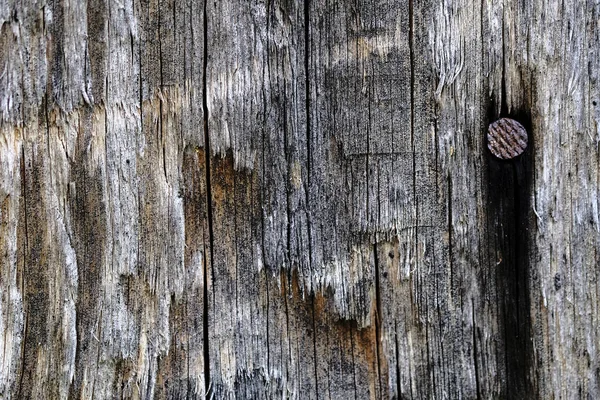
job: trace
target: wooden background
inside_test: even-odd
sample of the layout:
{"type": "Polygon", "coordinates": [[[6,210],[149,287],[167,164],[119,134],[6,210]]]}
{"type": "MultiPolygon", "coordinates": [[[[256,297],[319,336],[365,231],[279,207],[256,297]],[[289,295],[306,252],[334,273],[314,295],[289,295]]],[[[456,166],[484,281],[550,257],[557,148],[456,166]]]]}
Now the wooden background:
{"type": "Polygon", "coordinates": [[[23,399],[196,398],[281,399],[520,398],[591,399],[600,397],[600,230],[598,193],[600,184],[600,92],[600,2],[596,0],[205,0],[3,0],[0,4],[0,398],[23,399]],[[500,116],[513,116],[528,128],[530,146],[517,161],[499,162],[486,150],[486,126],[500,116]]]}

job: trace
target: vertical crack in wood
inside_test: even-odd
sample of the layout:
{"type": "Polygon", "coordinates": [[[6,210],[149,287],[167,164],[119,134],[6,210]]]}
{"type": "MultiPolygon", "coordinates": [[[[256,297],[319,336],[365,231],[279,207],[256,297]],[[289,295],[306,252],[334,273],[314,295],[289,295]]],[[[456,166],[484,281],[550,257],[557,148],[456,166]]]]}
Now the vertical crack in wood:
{"type": "MultiPolygon", "coordinates": [[[[21,178],[23,206],[24,231],[24,247],[22,251],[23,261],[23,270],[21,276],[21,293],[23,297],[25,294],[26,282],[25,265],[25,258],[29,247],[28,226],[28,210],[26,173],[25,150],[25,142],[21,146],[21,178]]],[[[28,333],[28,322],[29,310],[25,307],[23,333],[23,338],[21,341],[21,350],[19,374],[19,382],[18,386],[17,397],[20,398],[22,393],[23,379],[25,371],[25,344],[28,333]]]]}
{"type": "MultiPolygon", "coordinates": [[[[305,49],[304,53],[305,81],[305,106],[306,118],[307,162],[307,173],[308,187],[310,190],[311,174],[311,148],[310,125],[311,121],[310,108],[310,96],[309,61],[310,45],[309,39],[310,31],[309,21],[310,11],[310,0],[305,0],[304,5],[304,43],[305,49]]],[[[308,202],[308,191],[306,191],[307,199],[308,202]]]]}
{"type": "Polygon", "coordinates": [[[311,182],[312,171],[311,130],[311,117],[310,74],[309,70],[310,64],[310,8],[311,0],[305,0],[304,5],[304,44],[305,92],[306,137],[307,151],[306,157],[307,163],[307,182],[305,190],[306,203],[305,207],[306,211],[306,218],[308,241],[307,245],[308,251],[308,265],[312,277],[312,259],[313,255],[312,246],[312,237],[310,196],[310,192],[312,187],[311,182]]]}
{"type": "MultiPolygon", "coordinates": [[[[271,339],[270,326],[270,300],[269,283],[270,279],[269,266],[263,269],[265,279],[266,295],[266,339],[267,361],[265,370],[265,374],[268,380],[270,380],[271,362],[271,352],[270,343],[271,339]]],[[[260,181],[265,183],[265,169],[266,167],[265,150],[267,139],[267,134],[266,129],[261,129],[261,156],[260,181]]],[[[271,16],[273,4],[272,0],[267,0],[266,5],[266,37],[270,37],[270,26],[272,22],[271,16]]],[[[261,228],[261,239],[262,255],[266,254],[265,237],[265,220],[264,215],[260,218],[261,228]]],[[[266,41],[266,60],[268,77],[270,82],[270,72],[271,68],[269,55],[271,54],[271,41],[266,41]]],[[[263,108],[262,112],[263,122],[268,120],[267,112],[268,108],[267,95],[262,91],[263,108]]],[[[290,244],[291,229],[288,223],[287,230],[287,250],[289,255],[291,247],[290,244]]],[[[289,191],[286,186],[288,204],[286,209],[288,221],[290,220],[289,191]]],[[[285,147],[287,151],[287,131],[285,137],[286,144],[285,147]]]]}
{"type": "MultiPolygon", "coordinates": [[[[401,383],[400,362],[399,350],[398,327],[398,323],[396,318],[394,318],[394,329],[395,351],[396,385],[396,389],[397,399],[402,399],[401,383]]],[[[410,380],[411,374],[409,370],[409,384],[412,389],[412,384],[410,384],[410,380]]],[[[411,363],[406,363],[409,365],[411,363]]],[[[411,396],[412,398],[412,393],[411,396]]]]}
{"type": "MultiPolygon", "coordinates": [[[[160,84],[159,93],[162,94],[158,96],[159,100],[159,114],[158,119],[159,123],[158,132],[158,139],[157,143],[162,150],[162,163],[165,180],[168,184],[168,178],[166,162],[166,154],[163,127],[163,106],[164,108],[163,100],[164,80],[163,59],[162,34],[161,27],[163,23],[161,10],[162,10],[163,5],[160,1],[158,9],[158,17],[159,21],[157,29],[158,33],[159,66],[160,84]]],[[[157,270],[156,274],[157,278],[159,274],[157,270]]]]}
{"type": "Polygon", "coordinates": [[[379,391],[380,397],[383,397],[384,390],[382,385],[381,364],[381,358],[383,354],[381,336],[381,315],[382,317],[381,303],[380,278],[379,280],[380,267],[377,244],[373,244],[375,274],[375,298],[376,304],[375,327],[376,352],[377,364],[377,373],[379,385],[379,391]]]}
{"type": "MultiPolygon", "coordinates": [[[[417,181],[415,136],[415,53],[414,0],[408,0],[408,40],[409,52],[410,74],[410,142],[412,157],[412,164],[413,174],[412,178],[414,210],[414,264],[413,269],[416,273],[415,277],[416,283],[411,279],[413,290],[410,290],[411,296],[411,306],[418,308],[421,301],[425,301],[424,315],[428,315],[428,306],[427,299],[419,295],[413,301],[412,297],[414,289],[420,285],[419,258],[418,254],[419,248],[418,240],[419,240],[418,232],[419,220],[419,207],[417,193],[417,181]]],[[[436,392],[435,374],[433,368],[429,367],[434,364],[429,342],[429,332],[428,321],[425,321],[425,339],[428,364],[428,370],[433,387],[432,393],[436,392]]],[[[413,394],[411,381],[410,386],[411,398],[413,394]]],[[[401,396],[401,392],[398,392],[398,396],[401,396]]],[[[412,380],[412,373],[410,373],[411,378],[412,380]]]]}
{"type": "Polygon", "coordinates": [[[312,306],[312,312],[313,334],[313,353],[314,361],[315,383],[315,388],[316,388],[315,392],[317,400],[319,399],[319,390],[318,373],[317,350],[317,342],[316,338],[317,332],[316,322],[315,309],[315,300],[316,294],[311,295],[312,301],[311,300],[312,306]]]}
{"type": "Polygon", "coordinates": [[[270,306],[271,308],[270,302],[269,281],[270,281],[269,277],[268,268],[264,268],[263,271],[264,271],[266,292],[266,335],[267,359],[266,368],[265,374],[268,380],[270,380],[270,368],[271,364],[270,359],[271,358],[270,353],[271,352],[270,347],[270,306]]]}
{"type": "Polygon", "coordinates": [[[356,370],[355,365],[356,367],[355,352],[355,346],[354,333],[351,329],[350,332],[350,338],[351,360],[351,365],[353,366],[352,371],[354,395],[354,399],[357,400],[358,387],[356,374],[356,370]]]}
{"type": "Polygon", "coordinates": [[[452,179],[449,173],[447,178],[448,196],[447,202],[448,210],[448,248],[449,258],[450,280],[450,284],[453,285],[454,279],[454,274],[453,251],[453,244],[452,225],[453,221],[452,204],[452,179]]]}
{"type": "Polygon", "coordinates": [[[211,184],[211,172],[210,163],[211,157],[210,140],[208,126],[208,118],[207,79],[208,53],[207,0],[203,3],[203,85],[202,98],[204,141],[205,161],[207,209],[207,216],[209,240],[209,259],[207,260],[206,250],[203,259],[204,263],[203,284],[203,344],[204,366],[205,390],[205,398],[212,398],[210,374],[209,343],[209,307],[208,284],[209,264],[214,277],[213,250],[213,214],[211,184]]]}
{"type": "MultiPolygon", "coordinates": [[[[311,181],[312,161],[311,140],[311,117],[310,84],[310,13],[311,0],[305,0],[304,5],[304,57],[305,79],[305,108],[306,120],[307,182],[307,186],[305,190],[306,203],[305,207],[306,211],[307,232],[308,238],[307,248],[308,250],[308,267],[310,272],[310,276],[313,276],[312,269],[312,259],[313,255],[312,246],[312,238],[310,192],[312,188],[311,181]]],[[[317,333],[315,315],[315,295],[313,292],[312,297],[312,316],[313,338],[313,357],[316,399],[319,400],[318,358],[317,360],[317,341],[316,337],[317,333]]]]}
{"type": "MultiPolygon", "coordinates": [[[[492,263],[492,268],[496,268],[502,311],[499,316],[499,322],[504,335],[505,356],[504,363],[506,381],[505,394],[508,398],[528,398],[535,395],[535,389],[530,378],[532,359],[530,304],[529,293],[529,217],[530,163],[530,148],[522,156],[509,162],[498,160],[489,154],[489,194],[490,213],[495,216],[495,234],[498,245],[497,254],[498,260],[496,264],[492,263]]],[[[506,102],[502,101],[502,108],[506,108],[506,102]]]]}
{"type": "MultiPolygon", "coordinates": [[[[367,102],[368,122],[366,128],[366,154],[365,161],[366,183],[366,207],[365,211],[366,219],[366,225],[370,227],[372,222],[370,219],[371,215],[370,208],[370,197],[371,185],[370,178],[372,173],[372,169],[370,166],[370,153],[371,149],[370,144],[371,136],[372,110],[371,103],[373,99],[373,88],[374,84],[372,82],[368,87],[368,97],[367,102]]],[[[375,75],[372,59],[371,62],[371,73],[375,75]]],[[[365,71],[362,73],[366,75],[365,71]]],[[[343,269],[342,272],[343,275],[343,269]]]]}
{"type": "Polygon", "coordinates": [[[516,163],[513,163],[512,168],[514,187],[514,208],[515,240],[514,246],[515,254],[515,274],[514,278],[516,283],[515,288],[515,300],[517,311],[516,315],[517,335],[518,336],[521,324],[520,323],[520,286],[521,282],[519,278],[521,274],[520,267],[521,263],[522,241],[521,223],[520,193],[520,187],[518,173],[519,168],[516,163]]]}
{"type": "Polygon", "coordinates": [[[531,367],[532,353],[530,335],[531,337],[531,327],[529,291],[529,257],[528,253],[529,239],[528,235],[529,213],[529,164],[529,159],[525,155],[512,162],[514,186],[515,192],[514,196],[515,240],[514,246],[515,256],[515,269],[514,273],[515,287],[516,331],[517,339],[515,355],[515,363],[517,367],[517,377],[522,393],[515,393],[527,397],[534,395],[534,390],[529,376],[531,367]]]}
{"type": "MultiPolygon", "coordinates": [[[[414,9],[413,0],[409,0],[409,47],[410,69],[410,136],[412,156],[413,176],[413,196],[415,211],[415,226],[414,231],[415,239],[414,241],[415,255],[418,254],[418,237],[419,215],[419,211],[417,194],[416,177],[417,173],[416,168],[416,153],[414,137],[415,125],[415,62],[414,39],[414,9]]],[[[418,270],[418,257],[415,257],[415,270],[418,270]]]]}
{"type": "MultiPolygon", "coordinates": [[[[285,273],[281,273],[280,269],[280,277],[279,275],[281,289],[279,293],[281,293],[283,299],[285,320],[285,324],[286,334],[287,338],[291,338],[290,331],[289,311],[288,298],[289,297],[288,290],[291,280],[285,273]]],[[[293,359],[292,339],[288,339],[286,342],[287,346],[287,350],[289,355],[293,359]]],[[[300,363],[299,361],[300,357],[297,357],[296,362],[296,367],[300,370],[300,363]]]]}
{"type": "Polygon", "coordinates": [[[505,28],[505,22],[504,7],[503,9],[502,14],[501,30],[502,52],[502,60],[501,83],[501,94],[500,103],[501,107],[500,111],[501,115],[506,114],[508,111],[506,95],[506,60],[506,51],[505,28]]]}
{"type": "Polygon", "coordinates": [[[478,354],[477,339],[477,329],[475,313],[475,301],[472,297],[471,301],[472,313],[472,332],[473,338],[472,336],[473,344],[473,360],[475,372],[475,380],[476,388],[477,400],[481,400],[481,391],[479,373],[480,373],[477,358],[478,354]]]}

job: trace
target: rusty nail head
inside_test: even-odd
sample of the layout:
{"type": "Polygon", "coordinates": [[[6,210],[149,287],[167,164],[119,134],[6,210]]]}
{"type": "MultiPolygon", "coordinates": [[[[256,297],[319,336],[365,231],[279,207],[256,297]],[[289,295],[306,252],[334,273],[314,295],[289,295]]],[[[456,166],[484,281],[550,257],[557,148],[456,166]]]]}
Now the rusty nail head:
{"type": "Polygon", "coordinates": [[[487,138],[488,140],[488,147],[492,154],[497,157],[505,160],[514,158],[523,153],[527,147],[528,137],[526,130],[519,122],[509,118],[502,118],[489,125],[487,138]]]}

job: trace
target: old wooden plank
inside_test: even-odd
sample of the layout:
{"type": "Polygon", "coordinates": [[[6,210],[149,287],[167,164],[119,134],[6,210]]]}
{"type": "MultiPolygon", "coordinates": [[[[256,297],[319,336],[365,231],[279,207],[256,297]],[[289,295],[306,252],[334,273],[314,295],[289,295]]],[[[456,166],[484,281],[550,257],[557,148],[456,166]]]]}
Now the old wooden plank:
{"type": "Polygon", "coordinates": [[[26,2],[9,0],[0,5],[0,342],[0,397],[111,397],[203,398],[210,389],[214,397],[261,398],[537,397],[542,398],[595,397],[598,392],[598,140],[598,5],[595,1],[415,2],[408,0],[217,2],[172,1],[26,2]],[[499,162],[487,152],[484,133],[489,122],[501,116],[515,116],[530,130],[530,148],[515,162],[499,162]]]}

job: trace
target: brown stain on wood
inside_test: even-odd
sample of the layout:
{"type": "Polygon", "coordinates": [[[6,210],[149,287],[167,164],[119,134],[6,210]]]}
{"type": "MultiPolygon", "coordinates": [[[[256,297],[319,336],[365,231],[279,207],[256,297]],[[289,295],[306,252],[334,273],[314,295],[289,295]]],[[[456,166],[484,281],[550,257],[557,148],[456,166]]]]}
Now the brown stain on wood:
{"type": "MultiPolygon", "coordinates": [[[[280,296],[287,298],[289,311],[304,316],[306,325],[316,327],[316,332],[311,332],[315,336],[317,362],[327,364],[329,361],[327,351],[340,352],[342,359],[352,366],[355,379],[368,379],[369,385],[370,398],[387,398],[387,392],[384,388],[388,380],[387,361],[377,350],[380,341],[376,327],[377,317],[376,304],[373,300],[371,313],[372,321],[368,327],[360,328],[357,321],[340,319],[330,294],[319,292],[311,294],[305,293],[301,288],[298,274],[296,268],[289,271],[280,270],[280,296]],[[366,375],[362,370],[366,366],[366,375]]],[[[337,376],[333,374],[327,377],[318,377],[322,379],[335,380],[337,376]]]]}
{"type": "Polygon", "coordinates": [[[260,211],[258,172],[254,170],[243,170],[239,171],[234,168],[234,157],[230,151],[224,157],[216,156],[211,158],[210,168],[211,180],[210,190],[213,213],[211,217],[215,228],[215,240],[222,241],[215,244],[216,252],[223,251],[227,253],[228,257],[227,268],[235,278],[235,266],[239,251],[246,246],[252,246],[251,236],[234,237],[237,229],[244,229],[249,228],[255,231],[260,228],[262,216],[260,211]],[[238,218],[242,219],[243,227],[237,225],[238,218]],[[245,226],[246,220],[250,221],[251,227],[245,226]]]}
{"type": "Polygon", "coordinates": [[[236,182],[236,173],[233,166],[233,156],[229,154],[224,157],[213,157],[212,161],[213,170],[211,171],[212,177],[212,185],[211,190],[212,198],[215,208],[220,209],[222,205],[233,200],[235,188],[236,185],[240,185],[241,183],[236,182]]]}

